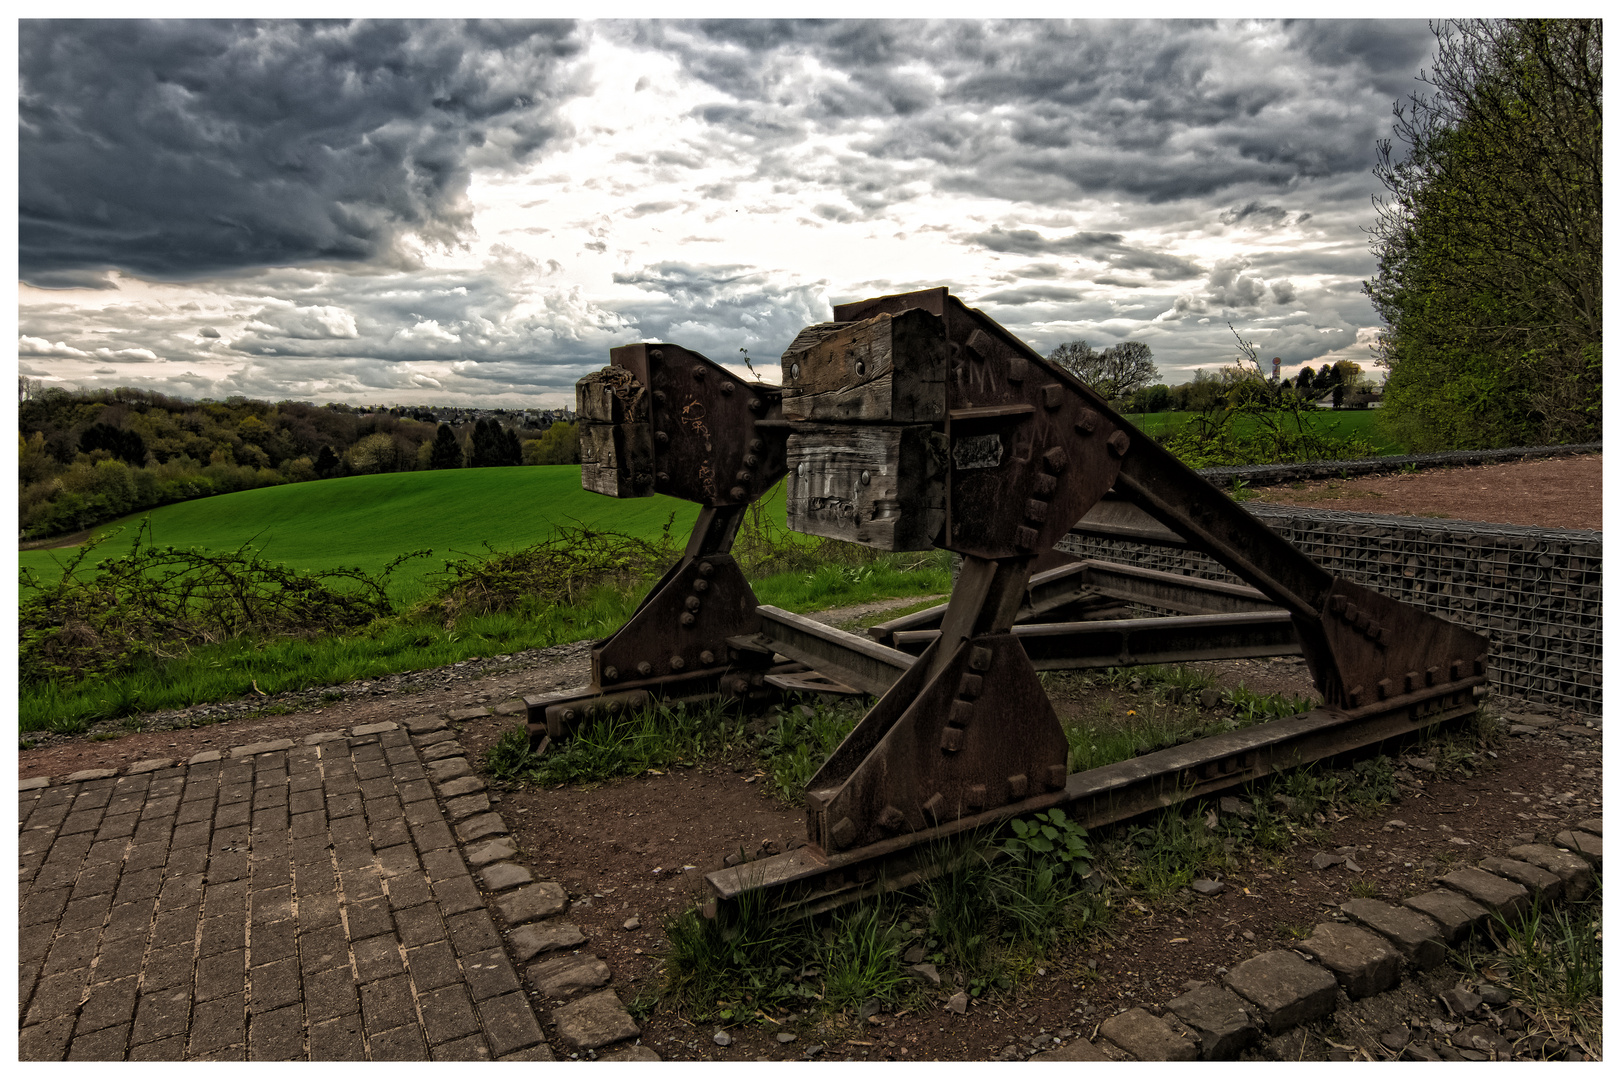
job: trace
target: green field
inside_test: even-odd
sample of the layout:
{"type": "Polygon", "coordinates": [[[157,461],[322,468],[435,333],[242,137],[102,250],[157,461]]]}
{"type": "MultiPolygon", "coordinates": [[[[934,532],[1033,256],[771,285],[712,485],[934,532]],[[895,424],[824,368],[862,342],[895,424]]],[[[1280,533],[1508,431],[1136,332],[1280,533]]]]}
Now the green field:
{"type": "MultiPolygon", "coordinates": [[[[1363,437],[1372,442],[1379,456],[1403,455],[1409,452],[1407,447],[1397,442],[1382,429],[1379,410],[1314,410],[1301,414],[1314,429],[1320,431],[1327,429],[1339,437],[1363,437]]],[[[1126,420],[1149,436],[1160,436],[1172,432],[1198,415],[1193,411],[1125,415],[1126,420]]],[[[1236,433],[1241,437],[1250,433],[1257,423],[1253,418],[1241,416],[1235,420],[1236,433]]]]}
{"type": "MultiPolygon", "coordinates": [[[[482,553],[485,540],[498,549],[518,549],[546,538],[556,525],[585,524],[640,537],[656,537],[674,513],[674,537],[683,543],[697,515],[696,504],[663,496],[620,500],[583,490],[578,465],[424,471],[340,478],[245,491],[161,507],[96,529],[102,535],[122,526],[125,534],[100,546],[98,557],[123,553],[141,518],[150,514],[153,538],[158,545],[231,551],[248,542],[270,559],[301,570],[327,570],[341,565],[376,572],[401,553],[430,548],[435,557],[411,561],[396,572],[394,596],[405,603],[419,597],[426,576],[454,552],[482,553]]],[[[72,551],[45,549],[20,552],[20,565],[44,577],[65,561],[72,551]]],[[[778,526],[784,524],[784,502],[780,485],[767,500],[767,512],[778,526]]]]}

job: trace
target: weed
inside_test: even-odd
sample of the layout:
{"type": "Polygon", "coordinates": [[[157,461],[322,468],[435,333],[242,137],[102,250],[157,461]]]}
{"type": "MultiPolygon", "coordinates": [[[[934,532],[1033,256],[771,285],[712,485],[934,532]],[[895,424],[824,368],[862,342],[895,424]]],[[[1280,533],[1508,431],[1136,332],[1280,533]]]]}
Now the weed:
{"type": "Polygon", "coordinates": [[[1032,872],[1044,870],[1049,871],[1054,879],[1080,881],[1090,875],[1092,854],[1086,842],[1086,830],[1077,822],[1067,817],[1061,808],[1036,813],[1030,819],[1016,819],[1009,823],[1014,835],[1003,843],[1002,850],[1015,865],[1032,872]]]}
{"type": "Polygon", "coordinates": [[[1601,1034],[1602,974],[1602,894],[1601,887],[1579,902],[1555,909],[1539,902],[1520,915],[1508,917],[1494,911],[1485,940],[1476,938],[1452,956],[1455,962],[1473,973],[1488,969],[1550,1028],[1567,1028],[1585,1039],[1595,1039],[1601,1034]]]}
{"type": "Polygon", "coordinates": [[[1224,702],[1234,710],[1235,725],[1241,727],[1254,723],[1289,717],[1309,710],[1313,704],[1310,699],[1278,694],[1255,694],[1241,684],[1224,694],[1224,702]]]}
{"type": "Polygon", "coordinates": [[[1279,936],[1297,940],[1304,940],[1311,935],[1311,928],[1307,926],[1287,923],[1280,921],[1275,925],[1274,930],[1279,936]]]}
{"type": "Polygon", "coordinates": [[[686,1009],[695,1020],[743,1021],[752,1017],[756,1011],[798,999],[815,998],[814,986],[806,982],[801,960],[818,953],[810,922],[790,920],[769,910],[767,901],[756,891],[745,892],[712,919],[706,919],[690,908],[664,925],[669,945],[662,967],[664,993],[686,1009]]]}
{"type": "Polygon", "coordinates": [[[1376,879],[1359,878],[1352,882],[1349,891],[1354,898],[1377,899],[1383,895],[1383,891],[1376,879]]]}
{"type": "Polygon", "coordinates": [[[760,746],[774,790],[783,801],[796,806],[802,799],[805,786],[860,719],[862,713],[849,703],[834,703],[819,697],[810,702],[791,704],[779,714],[776,724],[765,732],[760,746]]]}
{"type": "Polygon", "coordinates": [[[33,749],[37,745],[33,740],[25,739],[19,739],[19,751],[25,751],[33,749]]]}
{"type": "Polygon", "coordinates": [[[690,765],[725,752],[743,740],[743,722],[725,703],[703,705],[653,706],[616,715],[601,715],[581,725],[563,745],[538,758],[529,752],[527,729],[521,725],[508,730],[487,750],[485,765],[490,775],[506,783],[530,782],[539,784],[592,783],[678,765],[690,765]]]}
{"type": "Polygon", "coordinates": [[[901,954],[908,938],[901,932],[883,903],[867,903],[835,918],[832,934],[827,938],[821,960],[821,967],[825,982],[824,1000],[835,1009],[859,1005],[873,998],[886,1003],[898,999],[900,989],[909,981],[900,968],[901,954]]]}

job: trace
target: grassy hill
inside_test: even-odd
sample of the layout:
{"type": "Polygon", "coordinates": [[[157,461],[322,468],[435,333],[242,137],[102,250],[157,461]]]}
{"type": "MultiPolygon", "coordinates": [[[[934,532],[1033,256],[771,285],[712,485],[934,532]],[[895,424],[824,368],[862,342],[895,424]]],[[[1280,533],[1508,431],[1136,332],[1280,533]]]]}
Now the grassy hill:
{"type": "MultiPolygon", "coordinates": [[[[639,536],[655,537],[674,513],[673,533],[684,542],[699,510],[695,504],[672,498],[614,499],[581,489],[579,466],[535,466],[411,472],[341,478],[239,492],[159,508],[150,512],[153,536],[159,545],[229,550],[249,542],[268,558],[304,570],[323,570],[346,564],[375,573],[401,553],[431,547],[435,558],[413,561],[396,572],[397,598],[408,601],[418,595],[425,574],[439,568],[452,551],[482,552],[484,541],[503,549],[519,548],[545,538],[555,526],[579,523],[639,536]]],[[[44,577],[64,562],[70,550],[20,551],[20,564],[44,577]]],[[[135,515],[95,530],[99,536],[122,526],[126,532],[98,549],[101,555],[122,553],[142,515],[135,515]]],[[[779,526],[784,523],[784,502],[780,484],[767,501],[767,512],[779,526]]]]}

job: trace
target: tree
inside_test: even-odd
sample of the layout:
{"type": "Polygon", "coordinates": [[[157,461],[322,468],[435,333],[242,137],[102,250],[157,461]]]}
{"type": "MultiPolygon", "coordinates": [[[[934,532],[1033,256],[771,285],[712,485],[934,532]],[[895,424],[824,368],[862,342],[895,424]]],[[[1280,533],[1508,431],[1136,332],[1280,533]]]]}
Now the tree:
{"type": "Polygon", "coordinates": [[[1432,69],[1421,77],[1428,89],[1395,106],[1394,139],[1379,142],[1375,173],[1389,194],[1378,200],[1372,243],[1379,270],[1364,288],[1387,325],[1374,350],[1387,371],[1384,415],[1414,448],[1597,439],[1601,425],[1602,275],[1602,29],[1599,20],[1460,21],[1434,27],[1438,48],[1432,69]]]}
{"type": "Polygon", "coordinates": [[[331,445],[323,445],[314,463],[314,471],[322,478],[328,478],[341,470],[342,463],[331,445]]]}
{"type": "Polygon", "coordinates": [[[369,474],[396,471],[399,463],[398,449],[392,435],[379,432],[366,436],[355,443],[347,455],[354,473],[369,474]]]}
{"type": "Polygon", "coordinates": [[[92,453],[96,450],[104,450],[113,456],[132,465],[144,465],[147,451],[144,441],[138,433],[98,422],[86,428],[80,437],[81,452],[92,453]]]}
{"type": "Polygon", "coordinates": [[[464,463],[462,450],[453,430],[449,424],[440,424],[433,442],[427,468],[434,469],[461,468],[464,463]]]}
{"type": "Polygon", "coordinates": [[[1121,342],[1100,352],[1093,350],[1084,340],[1061,344],[1047,358],[1076,376],[1109,401],[1120,400],[1158,380],[1159,372],[1153,363],[1151,348],[1142,342],[1129,341],[1121,342]]]}
{"type": "Polygon", "coordinates": [[[565,422],[554,422],[539,439],[526,440],[523,445],[523,465],[567,465],[578,464],[580,460],[578,427],[573,423],[565,422]]]}

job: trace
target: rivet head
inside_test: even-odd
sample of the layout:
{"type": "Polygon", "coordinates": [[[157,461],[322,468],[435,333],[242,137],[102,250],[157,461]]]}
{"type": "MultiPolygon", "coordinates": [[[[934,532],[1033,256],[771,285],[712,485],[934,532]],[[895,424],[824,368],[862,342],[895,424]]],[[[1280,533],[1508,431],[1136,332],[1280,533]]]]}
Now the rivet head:
{"type": "Polygon", "coordinates": [[[667,445],[669,442],[669,433],[662,431],[655,432],[655,441],[660,445],[667,445]]]}
{"type": "Polygon", "coordinates": [[[638,673],[644,677],[650,676],[653,670],[651,663],[647,661],[643,661],[638,664],[637,669],[638,673]]]}
{"type": "Polygon", "coordinates": [[[655,403],[662,405],[666,403],[667,399],[667,394],[663,391],[659,390],[655,390],[653,396],[655,403]]]}
{"type": "Polygon", "coordinates": [[[655,361],[663,359],[663,350],[661,349],[655,348],[649,351],[649,357],[655,361]]]}
{"type": "Polygon", "coordinates": [[[863,470],[860,476],[860,482],[864,485],[870,485],[871,481],[871,476],[870,471],[863,470]]]}
{"type": "Polygon", "coordinates": [[[656,476],[657,481],[661,484],[667,484],[670,478],[668,472],[659,472],[656,476]]]}
{"type": "Polygon", "coordinates": [[[800,378],[800,365],[797,363],[792,363],[790,367],[789,374],[791,378],[796,379],[800,378]]]}
{"type": "Polygon", "coordinates": [[[857,361],[855,366],[856,374],[859,376],[864,376],[866,371],[866,366],[864,361],[857,361]]]}

